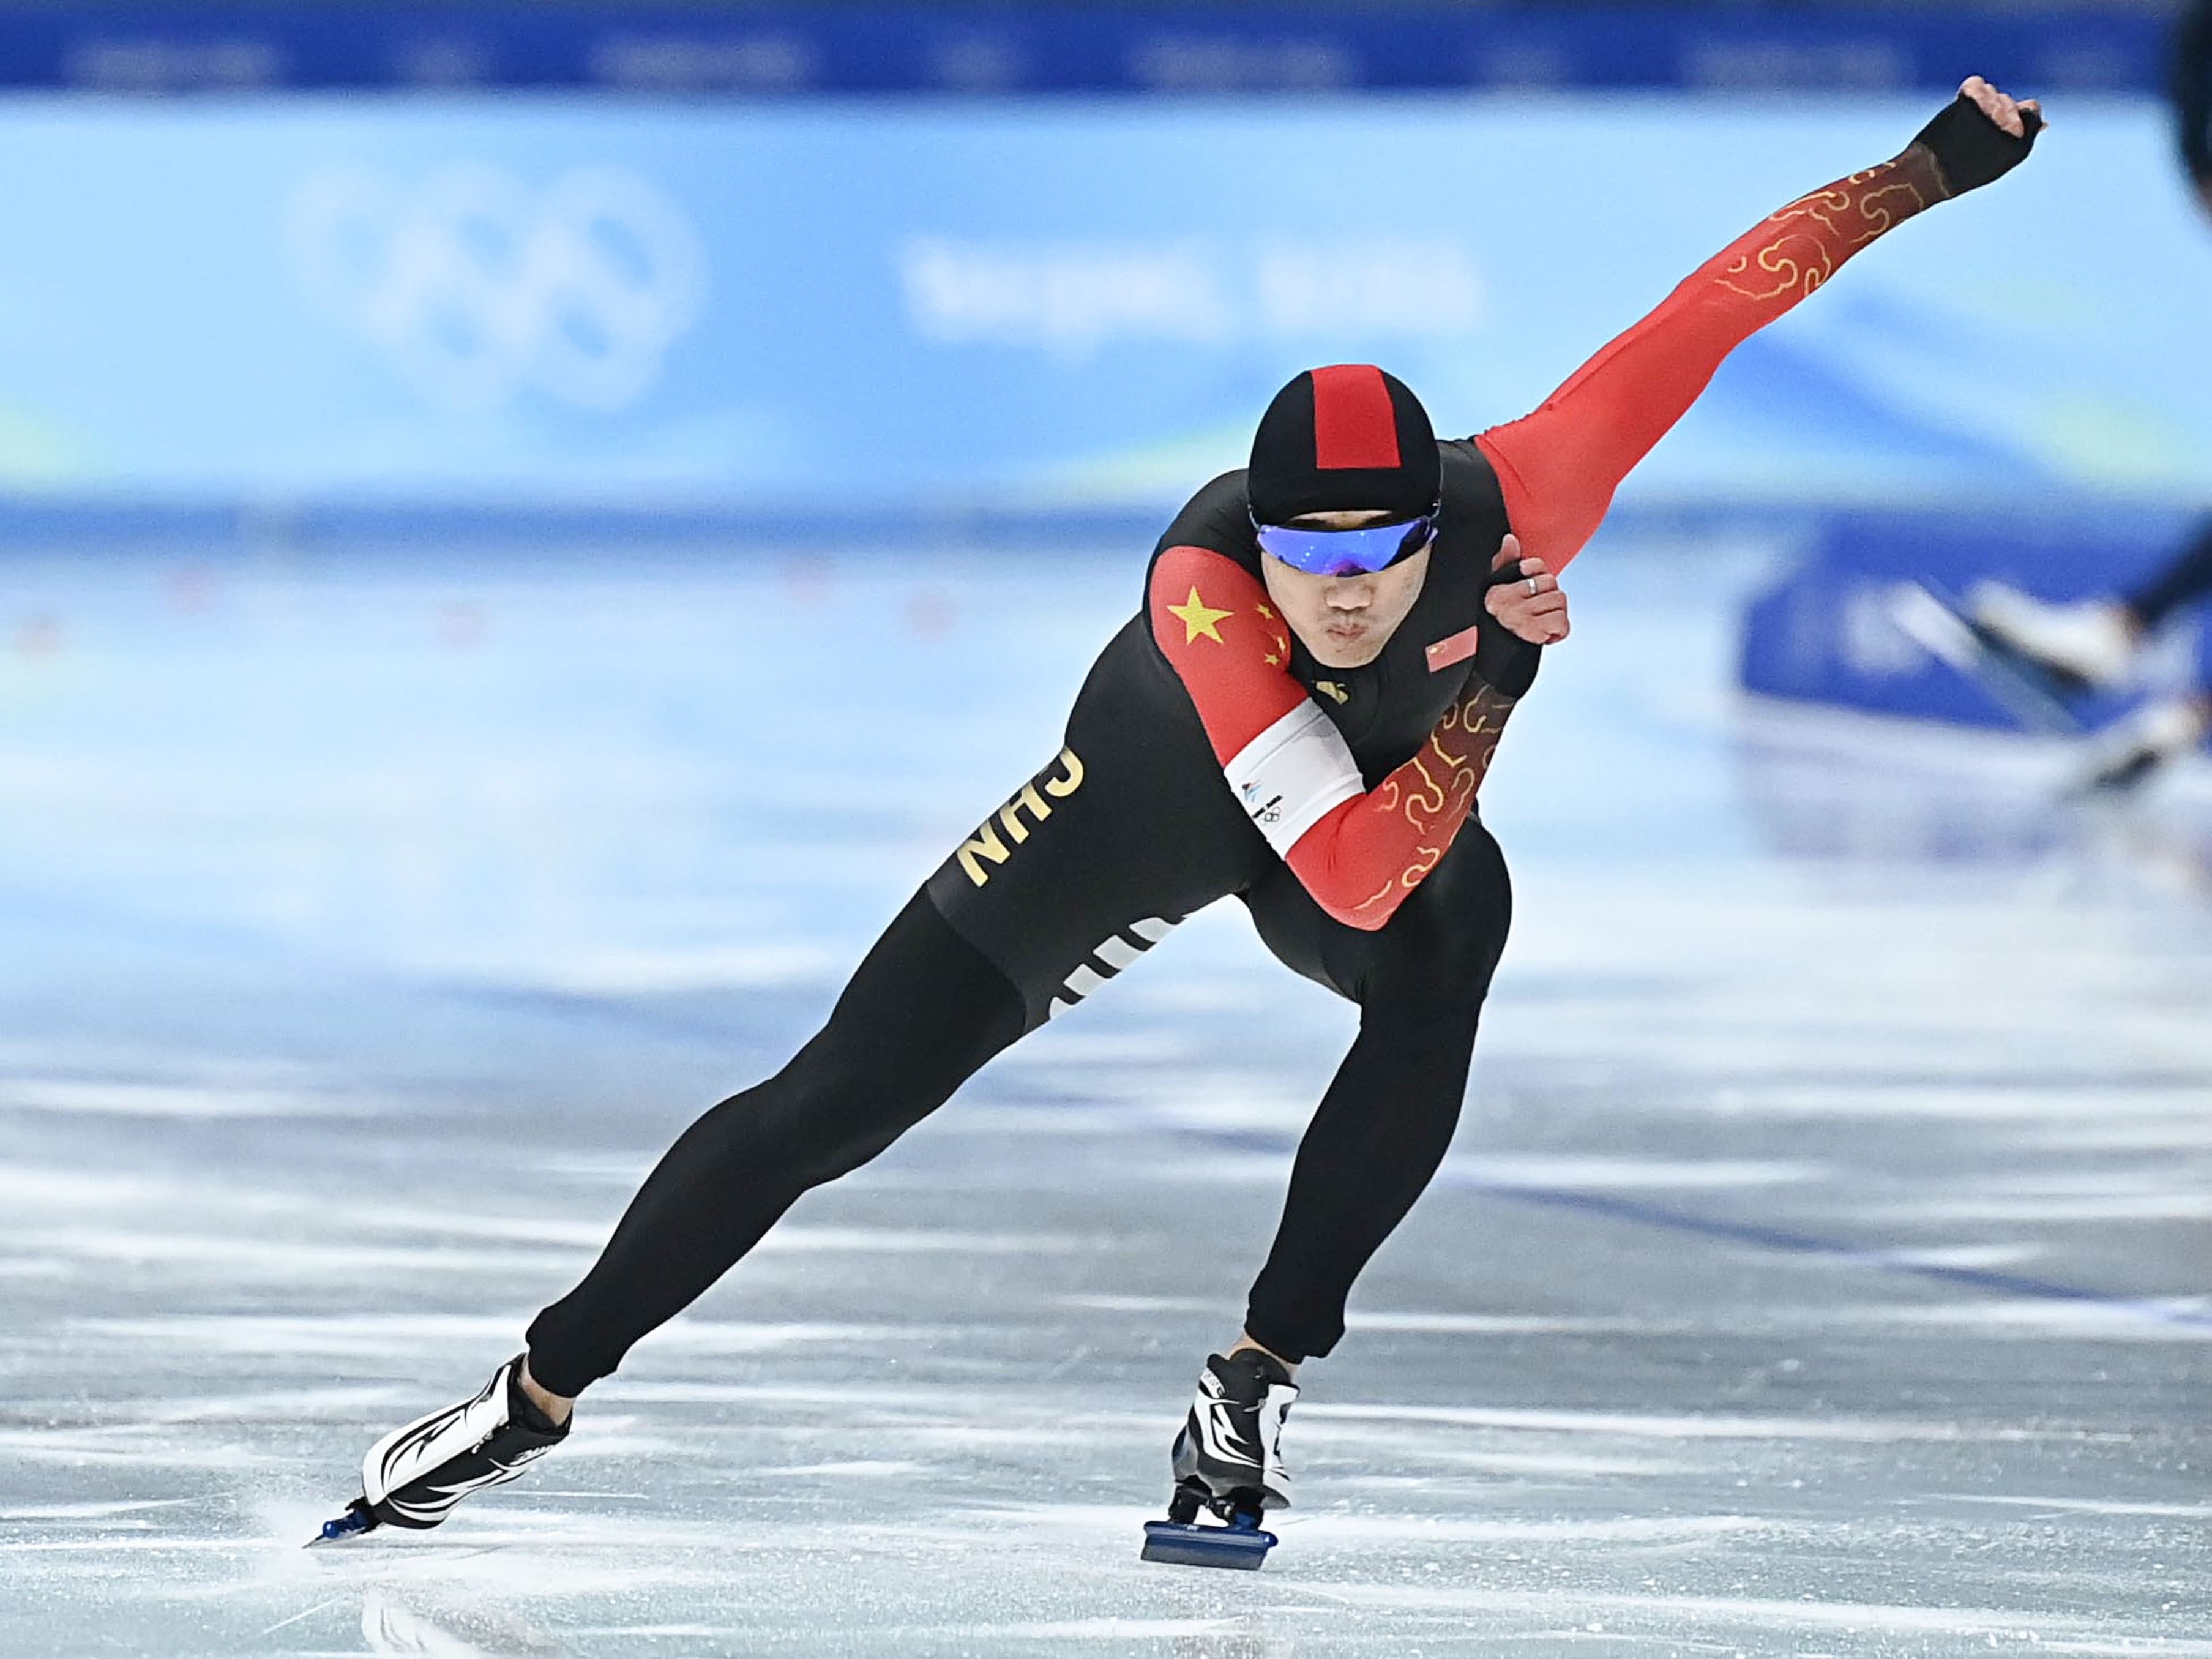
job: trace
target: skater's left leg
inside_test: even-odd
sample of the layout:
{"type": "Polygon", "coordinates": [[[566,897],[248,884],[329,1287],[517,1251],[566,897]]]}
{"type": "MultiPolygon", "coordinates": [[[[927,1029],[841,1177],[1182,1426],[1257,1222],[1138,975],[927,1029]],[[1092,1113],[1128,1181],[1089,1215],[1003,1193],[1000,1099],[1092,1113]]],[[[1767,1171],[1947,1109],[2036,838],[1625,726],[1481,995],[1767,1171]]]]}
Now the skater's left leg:
{"type": "Polygon", "coordinates": [[[2160,627],[2176,610],[2212,593],[2212,520],[2207,521],[2185,551],[2161,568],[2147,582],[2121,600],[2139,633],[2148,633],[2160,627]]]}
{"type": "Polygon", "coordinates": [[[1264,940],[1290,966],[1360,1002],[1361,1029],[1302,1139],[1278,1237],[1249,1297],[1243,1337],[1224,1354],[1211,1357],[1172,1455],[1176,1489],[1170,1519],[1187,1522],[1201,1504],[1226,1518],[1279,1506],[1290,1501],[1278,1443],[1296,1392],[1296,1364],[1328,1352],[1343,1333],[1346,1299],[1358,1274],[1426,1186],[1441,1162],[1458,1120],[1479,1013],[1510,924],[1510,884],[1497,845],[1478,822],[1468,823],[1439,866],[1382,930],[1369,934],[1329,920],[1285,871],[1245,896],[1264,940]]]}
{"type": "Polygon", "coordinates": [[[1479,822],[1469,822],[1437,868],[1382,929],[1368,934],[1301,913],[1302,893],[1255,894],[1254,914],[1264,938],[1292,966],[1354,998],[1361,1006],[1360,1031],[1302,1138],[1281,1221],[1267,1260],[1250,1292],[1245,1330],[1251,1341],[1290,1364],[1329,1352],[1343,1333],[1345,1304],[1353,1281],[1436,1174],[1458,1121],[1481,1006],[1504,946],[1510,920],[1510,884],[1498,844],[1479,822]]]}

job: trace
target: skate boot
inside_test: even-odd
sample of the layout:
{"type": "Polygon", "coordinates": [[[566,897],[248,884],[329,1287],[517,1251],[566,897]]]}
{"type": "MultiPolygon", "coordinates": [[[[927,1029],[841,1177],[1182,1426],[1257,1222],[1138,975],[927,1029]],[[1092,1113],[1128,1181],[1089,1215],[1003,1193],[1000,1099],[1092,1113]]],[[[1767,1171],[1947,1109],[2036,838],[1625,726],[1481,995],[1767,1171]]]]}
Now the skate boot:
{"type": "Polygon", "coordinates": [[[2138,644],[2136,633],[2120,606],[2103,601],[2050,604],[1993,580],[1976,585],[1971,606],[1971,625],[1985,647],[2005,656],[2016,666],[2041,674],[2060,696],[2073,697],[2118,684],[2124,679],[2138,644]]]}
{"type": "Polygon", "coordinates": [[[384,1524],[422,1530],[441,1523],[462,1498],[475,1492],[516,1479],[531,1462],[568,1437],[569,1423],[555,1425],[522,1392],[520,1378],[525,1356],[519,1355],[498,1369],[483,1390],[472,1398],[430,1413],[390,1433],[374,1445],[363,1462],[362,1492],[343,1516],[325,1524],[314,1544],[349,1537],[384,1524]]]}
{"type": "Polygon", "coordinates": [[[1277,1540],[1260,1527],[1267,1508],[1289,1506],[1290,1489],[1279,1450],[1281,1431],[1297,1392],[1285,1369],[1270,1355],[1246,1348],[1232,1357],[1210,1356],[1185,1425],[1171,1450],[1176,1486],[1166,1521],[1147,1522],[1142,1559],[1256,1571],[1277,1540]],[[1197,1524],[1200,1510],[1208,1510],[1227,1524],[1217,1527],[1197,1524]]]}
{"type": "Polygon", "coordinates": [[[2197,696],[2149,704],[2112,731],[2093,767],[2076,789],[2081,794],[2124,795],[2134,792],[2175,758],[2201,745],[2212,732],[2212,696],[2197,696]]]}

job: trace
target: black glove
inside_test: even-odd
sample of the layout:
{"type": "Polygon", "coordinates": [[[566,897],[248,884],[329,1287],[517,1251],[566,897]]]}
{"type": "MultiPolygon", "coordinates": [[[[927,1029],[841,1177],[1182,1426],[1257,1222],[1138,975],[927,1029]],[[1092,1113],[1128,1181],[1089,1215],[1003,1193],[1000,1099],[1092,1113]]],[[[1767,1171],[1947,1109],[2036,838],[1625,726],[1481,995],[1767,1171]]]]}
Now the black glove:
{"type": "MultiPolygon", "coordinates": [[[[1516,699],[1524,695],[1534,678],[1542,647],[1519,638],[1502,622],[1486,612],[1477,635],[1477,648],[1472,665],[1474,672],[1502,695],[1516,699]]],[[[1525,580],[1518,560],[1489,574],[1484,591],[1525,580]]]]}
{"type": "Polygon", "coordinates": [[[2002,130],[1972,99],[1962,94],[1922,129],[1914,142],[1926,147],[1934,156],[1952,197],[1993,182],[2026,158],[2043,123],[2039,112],[2021,109],[2024,135],[2016,138],[2002,130]]]}

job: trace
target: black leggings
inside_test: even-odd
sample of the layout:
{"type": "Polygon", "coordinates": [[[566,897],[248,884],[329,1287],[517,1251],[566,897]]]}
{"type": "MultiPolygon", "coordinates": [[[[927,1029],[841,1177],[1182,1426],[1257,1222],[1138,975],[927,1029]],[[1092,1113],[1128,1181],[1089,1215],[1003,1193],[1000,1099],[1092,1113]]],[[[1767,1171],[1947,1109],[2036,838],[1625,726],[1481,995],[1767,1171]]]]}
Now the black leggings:
{"type": "Polygon", "coordinates": [[[711,1109],[681,1135],[643,1184],[593,1268],[573,1291],[538,1315],[528,1333],[532,1376],[556,1394],[573,1395],[615,1369],[632,1343],[686,1307],[743,1256],[804,1192],[863,1164],[948,1098],[966,1079],[1023,1032],[1020,1002],[1009,981],[955,933],[918,893],[866,957],[823,1027],[776,1076],[711,1109]]]}
{"type": "Polygon", "coordinates": [[[2212,521],[2206,522],[2184,553],[2159,570],[2150,581],[2123,601],[2145,631],[2159,627],[2174,611],[2212,592],[2212,521]]]}
{"type": "MultiPolygon", "coordinates": [[[[632,1344],[688,1305],[746,1253],[802,1193],[865,1164],[937,1107],[1025,1028],[1022,1000],[1012,982],[917,893],[865,959],[823,1029],[777,1076],[713,1108],[682,1135],[645,1182],[596,1265],[573,1291],[539,1314],[528,1332],[532,1374],[556,1394],[574,1395],[616,1369],[632,1344]]],[[[1295,968],[1353,990],[1363,1006],[1359,1032],[1302,1139],[1274,1244],[1250,1294],[1245,1328],[1256,1340],[1291,1361],[1328,1352],[1343,1332],[1345,1303],[1355,1278],[1425,1187],[1443,1158],[1458,1119],[1480,1005],[1509,923],[1510,899],[1503,860],[1487,832],[1472,822],[1428,884],[1377,934],[1310,924],[1303,895],[1263,888],[1246,896],[1264,937],[1295,968]]]]}
{"type": "Polygon", "coordinates": [[[1302,1138],[1278,1235],[1249,1297],[1246,1330],[1290,1361],[1328,1352],[1340,1336],[1352,1283],[1435,1174],[1458,1121],[1480,1011],[1510,927],[1510,885],[1496,842],[1474,818],[1382,928],[1364,932],[1329,919],[1266,844],[1231,795],[1177,691],[1156,692],[1157,653],[1127,630],[1100,659],[1070,719],[1067,746],[945,862],[872,947],[820,1031],[777,1076],[714,1107],[685,1132],[648,1177],[598,1262],[574,1291],[541,1313],[528,1332],[532,1375],[556,1394],[573,1395],[615,1370],[632,1344],[689,1304],[741,1258],[803,1193],[866,1163],[938,1107],[1000,1049],[1095,993],[1199,906],[1235,894],[1277,957],[1361,1006],[1360,1030],[1302,1138]]]}

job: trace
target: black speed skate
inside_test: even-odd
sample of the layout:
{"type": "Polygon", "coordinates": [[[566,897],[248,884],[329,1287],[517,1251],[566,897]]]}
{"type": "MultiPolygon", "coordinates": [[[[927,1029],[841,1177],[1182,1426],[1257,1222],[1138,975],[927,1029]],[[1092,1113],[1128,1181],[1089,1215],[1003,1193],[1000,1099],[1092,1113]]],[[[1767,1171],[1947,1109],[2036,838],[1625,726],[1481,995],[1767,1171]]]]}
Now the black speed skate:
{"type": "Polygon", "coordinates": [[[1166,1520],[1147,1522],[1141,1559],[1150,1561],[1257,1571],[1277,1539],[1261,1526],[1267,1508],[1289,1506],[1289,1483],[1280,1461],[1279,1436],[1297,1389],[1279,1362],[1258,1350],[1243,1349],[1232,1357],[1210,1356],[1185,1425],[1175,1440],[1172,1455],[1176,1483],[1166,1520]],[[1198,1523],[1200,1510],[1209,1510],[1225,1524],[1214,1526],[1198,1523]]]}
{"type": "Polygon", "coordinates": [[[569,1424],[552,1425],[522,1391],[520,1381],[524,1355],[503,1364],[478,1395],[405,1425],[374,1443],[363,1462],[362,1492],[340,1517],[326,1522],[312,1545],[351,1537],[386,1524],[414,1530],[436,1527],[470,1493],[517,1479],[527,1466],[568,1436],[569,1424]]]}

